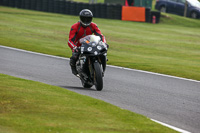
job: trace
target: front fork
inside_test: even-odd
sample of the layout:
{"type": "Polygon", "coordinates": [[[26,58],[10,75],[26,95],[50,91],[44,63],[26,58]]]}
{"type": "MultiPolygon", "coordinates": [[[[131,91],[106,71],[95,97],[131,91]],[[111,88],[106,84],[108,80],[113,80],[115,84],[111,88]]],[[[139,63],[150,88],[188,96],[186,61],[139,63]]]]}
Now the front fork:
{"type": "Polygon", "coordinates": [[[90,75],[93,80],[94,75],[94,71],[93,66],[91,62],[91,58],[88,58],[88,63],[90,75]]]}
{"type": "Polygon", "coordinates": [[[90,58],[88,60],[89,67],[90,75],[92,78],[93,80],[94,76],[94,69],[93,62],[99,62],[100,64],[101,66],[102,64],[102,70],[103,68],[102,74],[104,77],[104,73],[106,69],[106,63],[107,59],[106,55],[101,55],[101,56],[90,58]]]}

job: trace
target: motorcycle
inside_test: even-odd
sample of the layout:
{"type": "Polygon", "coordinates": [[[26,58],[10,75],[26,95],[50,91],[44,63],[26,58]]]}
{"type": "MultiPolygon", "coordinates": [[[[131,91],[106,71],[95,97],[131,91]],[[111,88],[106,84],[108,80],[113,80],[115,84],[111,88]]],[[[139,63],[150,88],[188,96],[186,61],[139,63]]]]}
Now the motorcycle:
{"type": "Polygon", "coordinates": [[[107,53],[107,45],[103,42],[101,40],[99,36],[93,35],[89,35],[79,40],[81,44],[79,58],[76,63],[76,68],[78,73],[78,77],[80,78],[82,85],[85,88],[91,88],[94,84],[97,91],[101,91],[103,88],[103,81],[104,73],[106,69],[107,53]]]}

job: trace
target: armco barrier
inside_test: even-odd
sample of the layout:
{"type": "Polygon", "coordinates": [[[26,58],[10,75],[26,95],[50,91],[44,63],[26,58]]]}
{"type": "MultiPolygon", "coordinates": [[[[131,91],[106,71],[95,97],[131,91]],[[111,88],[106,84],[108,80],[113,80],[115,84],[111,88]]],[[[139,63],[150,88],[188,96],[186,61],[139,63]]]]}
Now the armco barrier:
{"type": "MultiPolygon", "coordinates": [[[[118,4],[99,3],[95,4],[83,3],[70,1],[68,0],[0,0],[0,5],[5,6],[20,8],[25,9],[36,10],[40,11],[56,13],[74,15],[79,15],[79,12],[83,9],[89,9],[93,12],[94,16],[94,17],[99,18],[118,19],[121,20],[122,18],[122,5],[118,4]]],[[[146,22],[151,22],[151,13],[150,9],[145,9],[146,13],[145,18],[146,16],[146,22]]],[[[159,14],[153,12],[153,14],[155,14],[158,19],[157,22],[159,22],[159,14]]],[[[133,14],[128,13],[131,15],[133,14]]],[[[144,21],[143,19],[142,22],[144,21]]]]}
{"type": "Polygon", "coordinates": [[[25,9],[35,10],[47,12],[57,13],[73,15],[79,15],[79,12],[83,9],[89,9],[93,12],[94,16],[94,17],[101,18],[117,19],[121,19],[121,5],[111,4],[107,4],[101,3],[93,4],[76,2],[65,0],[0,0],[0,5],[4,6],[20,8],[25,9]]]}

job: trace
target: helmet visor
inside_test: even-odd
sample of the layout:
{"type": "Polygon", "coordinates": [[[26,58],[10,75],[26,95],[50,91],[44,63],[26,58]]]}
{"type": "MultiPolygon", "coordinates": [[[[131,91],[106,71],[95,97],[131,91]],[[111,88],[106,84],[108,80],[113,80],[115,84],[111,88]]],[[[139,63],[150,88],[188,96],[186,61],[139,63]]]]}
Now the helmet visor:
{"type": "Polygon", "coordinates": [[[88,25],[92,22],[92,17],[88,17],[80,16],[80,18],[83,24],[88,25]]]}

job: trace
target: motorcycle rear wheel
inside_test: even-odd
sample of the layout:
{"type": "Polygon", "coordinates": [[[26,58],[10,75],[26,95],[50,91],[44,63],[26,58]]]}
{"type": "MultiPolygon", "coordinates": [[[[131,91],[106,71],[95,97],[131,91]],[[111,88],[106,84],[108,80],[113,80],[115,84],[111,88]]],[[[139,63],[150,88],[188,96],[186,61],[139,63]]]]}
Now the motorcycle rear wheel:
{"type": "Polygon", "coordinates": [[[97,91],[101,91],[103,88],[103,84],[102,71],[101,67],[99,63],[100,62],[95,62],[94,65],[94,79],[95,87],[97,91]]]}

